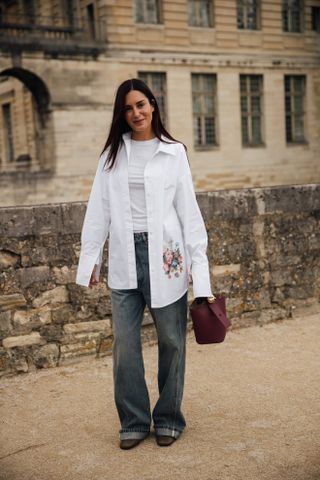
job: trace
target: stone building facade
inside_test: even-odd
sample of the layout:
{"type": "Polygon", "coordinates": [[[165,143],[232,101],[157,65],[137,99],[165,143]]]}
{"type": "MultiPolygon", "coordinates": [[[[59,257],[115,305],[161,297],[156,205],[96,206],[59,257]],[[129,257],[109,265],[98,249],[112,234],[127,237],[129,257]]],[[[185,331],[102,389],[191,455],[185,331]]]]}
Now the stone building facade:
{"type": "Polygon", "coordinates": [[[196,189],[207,191],[221,189],[316,182],[320,181],[320,0],[93,0],[7,0],[0,2],[0,204],[15,205],[86,200],[110,123],[115,90],[121,81],[138,76],[147,81],[156,93],[169,131],[187,145],[196,189]]]}

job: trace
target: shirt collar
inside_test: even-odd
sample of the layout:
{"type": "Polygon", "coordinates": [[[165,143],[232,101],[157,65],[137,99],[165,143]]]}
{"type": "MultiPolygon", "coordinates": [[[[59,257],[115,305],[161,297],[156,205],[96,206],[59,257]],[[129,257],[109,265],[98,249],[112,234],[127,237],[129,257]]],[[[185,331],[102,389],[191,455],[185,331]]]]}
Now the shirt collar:
{"type": "MultiPolygon", "coordinates": [[[[174,147],[177,143],[174,143],[169,139],[167,138],[163,135],[161,135],[161,140],[159,141],[159,145],[155,153],[156,154],[161,151],[168,154],[174,155],[176,151],[174,147]],[[172,143],[167,143],[163,140],[167,140],[168,142],[172,142],[172,143]]],[[[131,149],[131,131],[128,132],[123,134],[122,137],[125,145],[128,158],[129,158],[131,149]]]]}

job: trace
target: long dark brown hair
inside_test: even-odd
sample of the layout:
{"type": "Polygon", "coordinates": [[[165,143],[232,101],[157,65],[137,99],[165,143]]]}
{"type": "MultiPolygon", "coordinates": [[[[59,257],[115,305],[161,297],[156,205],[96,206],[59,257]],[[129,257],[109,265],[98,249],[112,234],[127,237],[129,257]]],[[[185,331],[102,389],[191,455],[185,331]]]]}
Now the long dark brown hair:
{"type": "Polygon", "coordinates": [[[124,112],[126,95],[132,90],[137,90],[143,93],[148,99],[150,103],[154,108],[152,115],[152,126],[154,134],[158,139],[167,143],[180,143],[169,134],[163,124],[160,115],[158,104],[154,95],[146,83],[139,79],[136,78],[127,80],[120,84],[116,93],[113,111],[113,116],[107,140],[101,154],[101,156],[110,145],[110,148],[104,167],[107,165],[108,169],[112,169],[120,146],[123,142],[122,135],[132,130],[126,122],[124,112]],[[161,138],[162,134],[163,135],[173,142],[168,142],[161,138]]]}

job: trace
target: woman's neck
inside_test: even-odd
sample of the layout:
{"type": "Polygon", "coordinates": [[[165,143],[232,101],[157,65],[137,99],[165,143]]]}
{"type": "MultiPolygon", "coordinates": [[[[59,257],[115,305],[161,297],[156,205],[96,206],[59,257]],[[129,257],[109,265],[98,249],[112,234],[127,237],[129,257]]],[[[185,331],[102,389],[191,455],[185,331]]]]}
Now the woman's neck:
{"type": "Polygon", "coordinates": [[[147,132],[136,132],[132,131],[131,135],[131,139],[138,141],[141,141],[150,140],[156,137],[152,129],[151,131],[147,132]]]}

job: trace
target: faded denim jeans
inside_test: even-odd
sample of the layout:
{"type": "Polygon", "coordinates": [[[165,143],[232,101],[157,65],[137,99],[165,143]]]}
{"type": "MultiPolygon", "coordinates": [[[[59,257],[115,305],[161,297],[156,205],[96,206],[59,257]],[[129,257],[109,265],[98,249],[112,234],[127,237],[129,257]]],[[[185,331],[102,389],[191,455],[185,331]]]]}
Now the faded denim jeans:
{"type": "Polygon", "coordinates": [[[187,313],[187,292],[175,302],[162,308],[151,308],[149,269],[148,256],[148,236],[146,232],[134,233],[138,285],[136,289],[111,290],[114,341],[113,346],[113,363],[114,395],[121,426],[120,432],[120,439],[138,439],[143,438],[149,434],[151,427],[150,401],[146,383],[141,341],[141,325],[146,304],[154,321],[158,338],[158,384],[159,398],[152,412],[153,423],[156,434],[172,436],[178,438],[186,424],[181,408],[184,384],[186,347],[187,313]]]}

